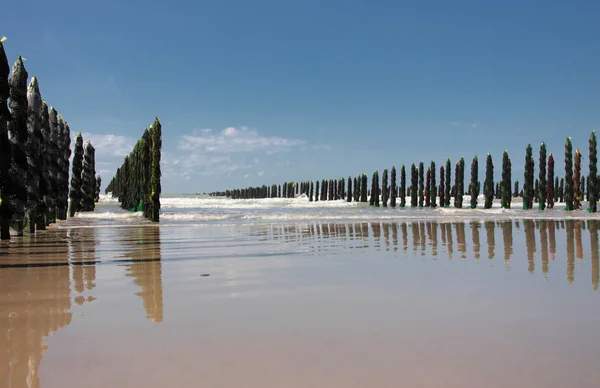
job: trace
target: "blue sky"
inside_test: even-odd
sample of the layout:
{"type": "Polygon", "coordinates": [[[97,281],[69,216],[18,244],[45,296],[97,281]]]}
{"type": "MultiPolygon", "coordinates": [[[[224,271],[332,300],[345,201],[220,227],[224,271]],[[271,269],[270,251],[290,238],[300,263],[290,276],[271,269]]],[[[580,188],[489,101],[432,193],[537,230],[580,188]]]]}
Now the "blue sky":
{"type": "Polygon", "coordinates": [[[586,157],[589,132],[600,127],[600,1],[364,1],[264,0],[174,1],[149,4],[138,0],[93,2],[59,1],[10,1],[2,5],[0,35],[8,36],[5,47],[11,63],[22,54],[30,75],[38,77],[43,98],[64,116],[74,132],[79,131],[97,147],[97,167],[106,183],[156,115],[163,125],[163,193],[196,192],[283,182],[345,176],[423,161],[464,158],[491,153],[498,168],[503,150],[508,149],[513,161],[513,178],[522,181],[525,146],[531,142],[536,153],[541,140],[557,155],[557,175],[562,175],[564,138],[570,136],[586,157]]]}

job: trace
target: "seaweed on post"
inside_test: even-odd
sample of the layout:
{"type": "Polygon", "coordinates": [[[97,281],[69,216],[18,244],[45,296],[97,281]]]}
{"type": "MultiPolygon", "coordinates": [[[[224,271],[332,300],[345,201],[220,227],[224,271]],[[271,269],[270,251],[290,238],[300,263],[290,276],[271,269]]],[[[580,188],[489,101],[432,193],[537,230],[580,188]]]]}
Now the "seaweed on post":
{"type": "Polygon", "coordinates": [[[573,210],[578,210],[581,206],[582,195],[581,180],[581,153],[577,148],[575,151],[573,179],[573,210]]]}
{"type": "Polygon", "coordinates": [[[589,140],[589,161],[588,190],[588,197],[589,207],[588,205],[589,212],[595,213],[597,211],[598,193],[598,181],[597,158],[597,141],[595,131],[592,131],[589,140]]]}
{"type": "Polygon", "coordinates": [[[470,205],[471,209],[475,209],[477,206],[480,187],[480,183],[478,179],[478,159],[476,154],[472,160],[471,167],[471,179],[469,187],[470,201],[470,205]]]}
{"type": "Polygon", "coordinates": [[[82,194],[81,190],[82,182],[83,160],[83,138],[81,133],[78,133],[75,140],[71,179],[70,191],[69,195],[70,199],[69,217],[73,217],[76,213],[81,211],[82,207],[82,194]]]}
{"type": "Polygon", "coordinates": [[[27,90],[28,112],[27,131],[28,129],[27,148],[27,161],[28,165],[27,176],[27,202],[26,209],[28,214],[29,226],[29,232],[34,234],[35,230],[37,217],[37,207],[40,190],[41,159],[43,158],[41,147],[43,141],[42,130],[42,99],[39,89],[39,85],[36,77],[32,77],[27,90]]]}
{"type": "Polygon", "coordinates": [[[401,180],[399,196],[400,196],[400,207],[403,208],[406,206],[406,170],[405,165],[401,165],[401,180]]]}
{"type": "Polygon", "coordinates": [[[419,171],[418,169],[419,175],[419,184],[418,191],[419,203],[419,207],[422,208],[424,204],[424,183],[425,185],[424,178],[424,166],[423,162],[420,162],[419,165],[419,171]]]}
{"type": "Polygon", "coordinates": [[[494,183],[493,178],[494,168],[491,154],[488,152],[486,160],[486,172],[484,184],[484,195],[485,199],[484,208],[489,209],[492,207],[494,195],[494,183]]]}
{"type": "Polygon", "coordinates": [[[27,201],[27,189],[26,185],[28,164],[26,148],[28,135],[27,126],[28,107],[27,96],[27,86],[28,74],[23,63],[23,59],[19,56],[12,69],[12,73],[8,81],[10,88],[9,92],[10,98],[10,106],[12,118],[8,125],[9,129],[11,146],[11,163],[9,172],[10,176],[11,186],[9,189],[9,195],[11,222],[18,235],[22,235],[24,226],[25,208],[27,201]]]}
{"type": "Polygon", "coordinates": [[[501,206],[506,209],[510,209],[512,197],[511,170],[511,165],[507,150],[505,150],[503,154],[502,165],[502,178],[500,190],[501,192],[501,206]]]}
{"type": "Polygon", "coordinates": [[[531,210],[533,205],[534,189],[534,166],[532,152],[532,148],[530,144],[526,147],[526,151],[524,173],[523,200],[523,210],[531,210]]]}
{"type": "MultiPolygon", "coordinates": [[[[574,201],[573,174],[573,166],[572,145],[570,136],[565,141],[565,168],[564,187],[563,192],[564,196],[565,208],[566,211],[573,211],[574,201]]],[[[563,182],[561,180],[561,186],[563,186],[563,182]]]]}
{"type": "Polygon", "coordinates": [[[551,152],[548,157],[547,167],[546,196],[547,208],[551,209],[554,207],[555,197],[555,191],[554,180],[555,182],[554,173],[554,160],[553,155],[551,152]]]}
{"type": "Polygon", "coordinates": [[[430,205],[433,209],[437,207],[437,196],[436,175],[436,166],[435,161],[431,160],[430,171],[430,205]]]}
{"type": "Polygon", "coordinates": [[[8,133],[8,122],[13,119],[11,113],[8,108],[9,90],[9,84],[10,66],[5,51],[4,46],[5,36],[0,41],[0,239],[5,240],[10,238],[10,223],[12,215],[10,207],[9,190],[11,186],[10,168],[11,162],[11,145],[8,133]]]}
{"type": "Polygon", "coordinates": [[[544,210],[545,208],[547,196],[547,178],[546,163],[547,155],[546,146],[543,141],[540,146],[539,157],[539,177],[538,202],[538,210],[544,210]]]}

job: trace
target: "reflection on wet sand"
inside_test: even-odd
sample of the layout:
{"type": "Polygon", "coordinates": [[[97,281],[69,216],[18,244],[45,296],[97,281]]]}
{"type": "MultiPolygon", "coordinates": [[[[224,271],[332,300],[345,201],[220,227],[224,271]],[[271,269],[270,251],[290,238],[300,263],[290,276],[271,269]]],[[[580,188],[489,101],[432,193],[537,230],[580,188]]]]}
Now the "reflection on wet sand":
{"type": "MultiPolygon", "coordinates": [[[[28,241],[24,238],[11,240],[10,245],[3,245],[0,265],[0,387],[40,387],[38,373],[42,357],[47,348],[45,338],[57,332],[71,323],[73,302],[79,306],[95,301],[96,272],[98,260],[96,228],[72,228],[65,230],[51,230],[37,237],[37,241],[28,241]]],[[[131,228],[118,241],[135,261],[127,266],[135,283],[142,288],[141,296],[149,319],[159,323],[163,318],[159,228],[131,228]],[[138,257],[134,248],[144,243],[144,253],[138,257]]]]}
{"type": "Polygon", "coordinates": [[[142,298],[145,311],[146,311],[146,317],[154,322],[159,323],[163,321],[163,299],[160,230],[159,226],[149,228],[135,228],[128,230],[133,234],[128,239],[124,240],[130,243],[125,246],[126,256],[131,258],[132,262],[126,266],[128,272],[127,275],[134,278],[134,283],[141,288],[141,292],[135,294],[142,298]],[[136,249],[132,251],[130,247],[137,243],[136,249]]]}
{"type": "Polygon", "coordinates": [[[12,271],[0,270],[0,387],[39,387],[39,382],[38,372],[43,353],[46,349],[43,339],[71,323],[70,267],[61,266],[46,268],[19,268],[12,271]]]}
{"type": "Polygon", "coordinates": [[[263,236],[265,241],[269,240],[289,244],[299,243],[313,254],[333,253],[342,254],[350,250],[367,249],[378,251],[407,253],[412,244],[412,254],[434,258],[444,255],[449,259],[454,258],[455,246],[461,259],[480,259],[482,246],[480,229],[484,228],[487,257],[491,261],[497,256],[496,233],[501,233],[504,264],[506,270],[510,270],[513,256],[521,260],[521,252],[514,253],[514,239],[524,239],[524,257],[527,263],[527,269],[531,274],[540,269],[546,280],[553,262],[566,256],[566,279],[572,284],[575,280],[575,258],[581,267],[585,261],[583,235],[586,229],[590,235],[591,266],[593,288],[598,289],[598,220],[534,220],[524,219],[519,221],[489,221],[455,222],[440,223],[430,220],[393,223],[385,222],[372,222],[340,224],[336,227],[331,224],[301,224],[289,225],[285,228],[268,226],[268,232],[262,227],[253,228],[248,234],[263,236]],[[566,241],[564,255],[557,253],[557,234],[565,233],[564,241],[566,241]],[[301,230],[311,230],[308,235],[300,233],[301,230]],[[538,259],[540,267],[535,266],[538,259]]]}
{"type": "MultiPolygon", "coordinates": [[[[454,268],[476,268],[469,263],[488,266],[499,265],[500,269],[524,271],[548,279],[553,272],[570,283],[589,282],[587,271],[591,271],[592,290],[597,290],[600,275],[598,230],[600,222],[596,220],[542,220],[453,222],[415,221],[404,222],[304,223],[243,226],[231,229],[207,228],[208,234],[217,230],[224,235],[198,236],[192,228],[168,229],[154,226],[126,227],[113,230],[106,228],[70,228],[51,230],[38,236],[16,239],[0,247],[0,387],[40,387],[39,368],[46,349],[46,337],[66,327],[74,320],[88,318],[75,313],[78,309],[97,309],[106,294],[98,294],[104,268],[124,270],[128,285],[133,283],[144,307],[147,319],[157,323],[163,322],[163,264],[180,259],[193,261],[206,258],[237,257],[232,266],[242,272],[245,268],[234,267],[244,262],[246,257],[265,258],[269,255],[302,253],[304,258],[328,259],[337,254],[338,264],[349,255],[379,253],[367,256],[376,266],[381,265],[378,256],[402,266],[398,258],[411,258],[443,260],[464,259],[465,263],[450,263],[454,268]]],[[[385,273],[395,280],[401,275],[395,273],[385,273]]],[[[208,290],[218,294],[218,283],[211,283],[217,287],[208,290]]],[[[278,313],[267,311],[274,320],[278,313]]],[[[435,326],[429,333],[442,332],[435,326]]],[[[318,277],[320,273],[310,272],[310,277],[318,277]]],[[[235,315],[235,307],[226,311],[235,315]]],[[[286,259],[288,264],[294,260],[291,256],[286,259]]],[[[251,308],[244,314],[253,314],[251,308]]],[[[164,324],[152,326],[166,328],[164,324]]]]}

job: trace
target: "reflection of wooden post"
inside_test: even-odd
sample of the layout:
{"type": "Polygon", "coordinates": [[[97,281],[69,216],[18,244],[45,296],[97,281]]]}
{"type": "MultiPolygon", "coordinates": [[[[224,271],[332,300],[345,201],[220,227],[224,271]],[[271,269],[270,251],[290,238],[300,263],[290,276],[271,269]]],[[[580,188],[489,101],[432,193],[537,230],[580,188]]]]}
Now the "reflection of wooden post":
{"type": "Polygon", "coordinates": [[[392,225],[392,242],[393,250],[396,251],[398,250],[398,225],[395,221],[392,225]]]}
{"type": "Polygon", "coordinates": [[[418,223],[414,222],[411,223],[411,227],[413,238],[413,250],[415,254],[418,249],[419,243],[420,245],[419,227],[418,223]]]}
{"type": "Polygon", "coordinates": [[[488,259],[493,259],[495,255],[495,233],[494,235],[495,229],[495,225],[493,221],[486,221],[485,220],[484,225],[486,232],[486,238],[488,249],[488,259]]]}
{"type": "Polygon", "coordinates": [[[583,258],[582,235],[582,225],[583,221],[579,220],[575,220],[577,221],[574,221],[575,241],[576,247],[576,257],[579,263],[580,262],[581,262],[583,258]]]}
{"type": "Polygon", "coordinates": [[[381,230],[380,223],[375,223],[375,222],[371,224],[371,226],[373,234],[374,246],[376,249],[381,247],[381,230]]]}
{"type": "Polygon", "coordinates": [[[38,371],[43,354],[47,348],[44,339],[70,323],[72,315],[69,311],[71,307],[70,282],[70,267],[66,266],[21,268],[0,271],[0,293],[6,296],[5,303],[0,304],[0,387],[40,387],[38,371]],[[27,297],[27,303],[22,302],[27,297]]]}
{"type": "MultiPolygon", "coordinates": [[[[136,294],[142,298],[144,308],[146,312],[146,317],[154,322],[159,323],[163,321],[163,302],[162,279],[161,249],[160,244],[160,227],[136,228],[134,237],[126,242],[138,244],[140,240],[144,244],[143,257],[138,258],[132,255],[133,259],[140,260],[134,262],[128,266],[130,271],[128,275],[134,278],[134,283],[138,285],[142,291],[136,294]]],[[[136,250],[135,253],[141,253],[136,250]]]]}
{"type": "Polygon", "coordinates": [[[532,220],[523,220],[525,234],[527,255],[528,265],[528,272],[533,273],[535,268],[534,259],[535,246],[536,244],[535,239],[535,235],[534,224],[532,220]]]}
{"type": "Polygon", "coordinates": [[[421,251],[421,255],[424,256],[426,251],[426,243],[425,226],[424,222],[420,222],[419,225],[420,241],[421,251]]]}
{"type": "Polygon", "coordinates": [[[446,229],[444,224],[442,224],[441,227],[441,242],[442,246],[447,246],[446,229]]]}
{"type": "Polygon", "coordinates": [[[447,238],[448,243],[447,244],[448,255],[449,259],[453,259],[453,239],[452,230],[452,226],[449,222],[444,225],[446,230],[447,238]]]}
{"type": "Polygon", "coordinates": [[[566,220],[566,236],[567,242],[566,240],[567,252],[567,279],[569,283],[574,283],[574,226],[572,220],[566,220]]]}
{"type": "Polygon", "coordinates": [[[390,224],[388,223],[384,223],[383,226],[383,230],[384,240],[386,248],[386,251],[389,251],[390,243],[390,224]]]}
{"type": "Polygon", "coordinates": [[[513,235],[512,237],[513,232],[512,228],[513,226],[512,221],[508,220],[510,221],[502,222],[502,231],[503,237],[504,253],[505,267],[508,271],[510,267],[510,257],[512,253],[513,249],[513,235]]]}
{"type": "Polygon", "coordinates": [[[548,250],[547,221],[543,220],[540,223],[540,230],[541,250],[542,270],[543,275],[547,280],[548,268],[548,250]]]}
{"type": "Polygon", "coordinates": [[[408,238],[407,225],[404,221],[401,225],[402,234],[403,246],[403,251],[406,252],[408,247],[408,238]]]}
{"type": "Polygon", "coordinates": [[[599,265],[599,261],[598,222],[597,220],[588,220],[588,227],[590,234],[591,259],[592,281],[593,289],[598,291],[598,286],[600,274],[599,265]]]}
{"type": "Polygon", "coordinates": [[[555,260],[556,252],[556,246],[555,231],[556,225],[554,221],[549,219],[548,224],[548,230],[549,248],[550,256],[551,260],[555,260]]]}
{"type": "Polygon", "coordinates": [[[457,236],[457,250],[461,253],[461,257],[462,259],[466,259],[466,245],[465,226],[464,222],[457,222],[459,223],[455,223],[456,232],[457,236]]]}
{"type": "Polygon", "coordinates": [[[480,256],[480,232],[479,234],[480,223],[477,221],[475,221],[470,224],[472,232],[472,238],[473,246],[474,258],[479,260],[480,256]]]}
{"type": "Polygon", "coordinates": [[[433,239],[432,230],[432,226],[431,222],[427,222],[425,226],[426,228],[428,244],[431,246],[433,246],[433,239]]]}
{"type": "Polygon", "coordinates": [[[436,221],[432,221],[434,222],[431,222],[432,236],[432,253],[434,257],[437,256],[437,247],[438,243],[437,236],[438,223],[436,221]]]}

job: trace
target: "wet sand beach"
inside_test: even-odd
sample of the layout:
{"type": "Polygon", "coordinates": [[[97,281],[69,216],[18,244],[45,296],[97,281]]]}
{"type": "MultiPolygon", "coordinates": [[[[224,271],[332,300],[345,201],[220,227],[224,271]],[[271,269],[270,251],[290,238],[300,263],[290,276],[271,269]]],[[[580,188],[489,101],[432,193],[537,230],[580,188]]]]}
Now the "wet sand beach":
{"type": "Polygon", "coordinates": [[[600,322],[598,246],[599,220],[485,220],[442,222],[430,220],[347,222],[318,221],[191,224],[166,223],[159,225],[116,221],[112,224],[92,218],[75,218],[34,237],[16,238],[0,247],[0,387],[153,387],[176,386],[228,387],[507,387],[592,387],[600,385],[597,358],[600,354],[600,322]]]}

